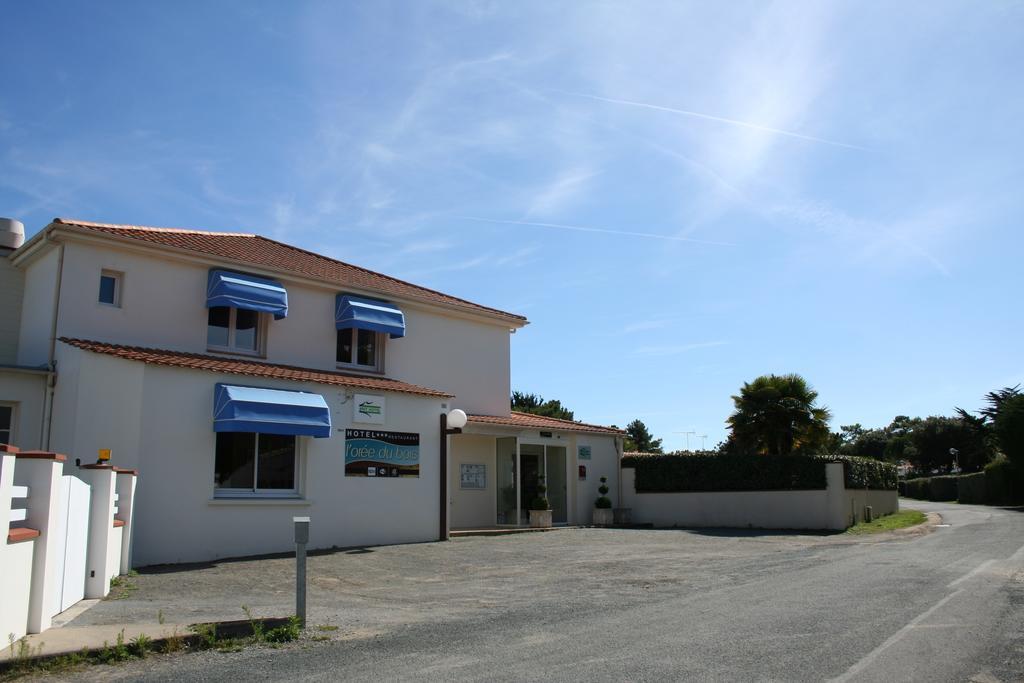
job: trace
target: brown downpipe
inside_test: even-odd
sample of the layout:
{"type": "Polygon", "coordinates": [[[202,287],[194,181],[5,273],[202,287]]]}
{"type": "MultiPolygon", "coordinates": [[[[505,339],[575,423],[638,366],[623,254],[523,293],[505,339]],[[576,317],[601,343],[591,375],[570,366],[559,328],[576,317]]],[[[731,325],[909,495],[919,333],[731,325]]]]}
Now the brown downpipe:
{"type": "MultiPolygon", "coordinates": [[[[45,431],[42,440],[42,450],[46,451],[50,449],[54,397],[56,380],[55,353],[57,338],[57,330],[60,306],[65,245],[63,242],[59,242],[58,267],[53,307],[48,359],[48,369],[46,397],[44,403],[45,416],[42,427],[45,431]]],[[[47,234],[44,240],[52,243],[51,235],[47,234]]]]}

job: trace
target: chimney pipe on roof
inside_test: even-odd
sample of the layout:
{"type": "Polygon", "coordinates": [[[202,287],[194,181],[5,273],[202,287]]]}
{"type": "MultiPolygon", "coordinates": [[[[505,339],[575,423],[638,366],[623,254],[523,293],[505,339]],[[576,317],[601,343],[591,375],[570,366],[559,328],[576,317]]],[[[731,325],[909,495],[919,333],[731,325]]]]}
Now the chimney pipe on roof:
{"type": "Polygon", "coordinates": [[[25,242],[24,226],[20,221],[8,218],[0,218],[0,248],[15,249],[19,248],[25,242]]]}

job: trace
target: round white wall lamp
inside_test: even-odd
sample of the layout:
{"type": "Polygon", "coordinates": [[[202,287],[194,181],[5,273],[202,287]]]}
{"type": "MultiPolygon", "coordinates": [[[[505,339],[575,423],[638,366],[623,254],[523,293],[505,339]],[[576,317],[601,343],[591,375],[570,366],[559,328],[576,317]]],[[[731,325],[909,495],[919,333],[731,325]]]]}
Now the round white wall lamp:
{"type": "Polygon", "coordinates": [[[447,427],[454,429],[460,429],[465,426],[468,420],[467,414],[462,409],[453,409],[447,413],[447,427]]]}

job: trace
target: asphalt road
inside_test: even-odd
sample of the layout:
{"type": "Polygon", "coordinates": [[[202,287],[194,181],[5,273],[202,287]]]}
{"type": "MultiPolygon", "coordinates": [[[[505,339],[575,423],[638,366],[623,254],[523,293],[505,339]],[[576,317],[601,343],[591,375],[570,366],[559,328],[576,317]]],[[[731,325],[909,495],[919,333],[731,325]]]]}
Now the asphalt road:
{"type": "Polygon", "coordinates": [[[114,667],[92,667],[75,678],[171,681],[188,680],[677,680],[1024,681],[1024,511],[906,501],[904,506],[941,513],[944,525],[927,534],[857,542],[843,538],[704,531],[567,531],[500,539],[466,539],[405,552],[445,553],[451,573],[433,578],[442,598],[420,604],[417,597],[430,591],[423,582],[406,595],[396,581],[393,604],[377,600],[379,615],[360,610],[361,629],[342,629],[339,639],[276,650],[258,648],[230,654],[212,652],[155,659],[114,667]],[[494,574],[495,567],[514,563],[524,557],[515,573],[494,574]],[[559,565],[558,546],[565,546],[567,562],[559,565]],[[483,578],[472,574],[475,554],[483,578]],[[471,588],[467,595],[456,592],[461,583],[471,588]]]}

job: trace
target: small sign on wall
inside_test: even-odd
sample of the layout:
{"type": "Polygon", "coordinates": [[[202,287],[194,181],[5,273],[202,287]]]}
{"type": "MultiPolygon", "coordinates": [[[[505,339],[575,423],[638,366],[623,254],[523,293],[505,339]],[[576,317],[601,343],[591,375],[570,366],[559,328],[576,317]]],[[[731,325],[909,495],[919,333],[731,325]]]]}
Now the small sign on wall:
{"type": "Polygon", "coordinates": [[[591,446],[578,446],[578,460],[591,460],[591,446]]]}
{"type": "Polygon", "coordinates": [[[486,489],[486,467],[484,464],[470,463],[460,464],[460,489],[481,490],[486,489]]]}
{"type": "Polygon", "coordinates": [[[352,399],[353,403],[353,421],[358,423],[379,424],[384,424],[386,415],[386,400],[384,396],[369,395],[363,394],[355,394],[352,399]]]}

